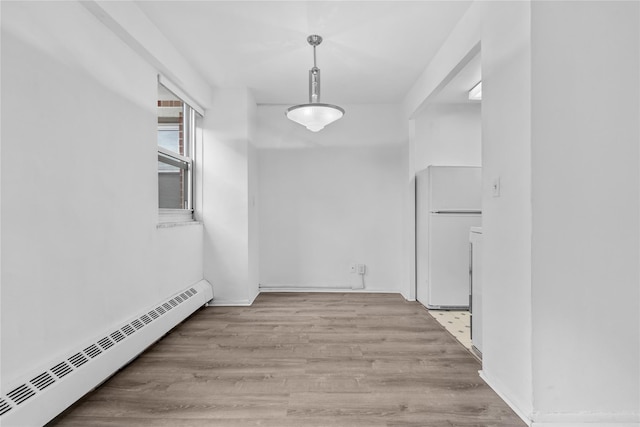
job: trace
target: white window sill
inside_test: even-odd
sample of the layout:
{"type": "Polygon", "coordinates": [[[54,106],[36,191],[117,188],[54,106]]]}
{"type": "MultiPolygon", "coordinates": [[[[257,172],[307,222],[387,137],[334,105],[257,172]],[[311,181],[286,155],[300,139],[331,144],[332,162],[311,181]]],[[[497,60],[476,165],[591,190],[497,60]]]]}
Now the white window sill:
{"type": "Polygon", "coordinates": [[[158,223],[156,227],[157,229],[170,228],[176,227],[189,226],[202,225],[202,221],[190,220],[192,221],[170,222],[164,222],[158,223]]]}
{"type": "Polygon", "coordinates": [[[159,209],[158,222],[158,228],[165,228],[169,224],[168,226],[185,225],[190,225],[198,222],[193,219],[193,211],[185,209],[159,209]]]}

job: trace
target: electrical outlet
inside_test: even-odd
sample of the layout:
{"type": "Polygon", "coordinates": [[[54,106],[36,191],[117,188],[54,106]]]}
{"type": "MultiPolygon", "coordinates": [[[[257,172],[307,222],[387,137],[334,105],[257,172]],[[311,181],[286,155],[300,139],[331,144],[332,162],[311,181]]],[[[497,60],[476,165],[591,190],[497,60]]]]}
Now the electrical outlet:
{"type": "Polygon", "coordinates": [[[366,273],[366,265],[364,264],[358,264],[357,266],[357,270],[358,274],[363,275],[366,273]]]}

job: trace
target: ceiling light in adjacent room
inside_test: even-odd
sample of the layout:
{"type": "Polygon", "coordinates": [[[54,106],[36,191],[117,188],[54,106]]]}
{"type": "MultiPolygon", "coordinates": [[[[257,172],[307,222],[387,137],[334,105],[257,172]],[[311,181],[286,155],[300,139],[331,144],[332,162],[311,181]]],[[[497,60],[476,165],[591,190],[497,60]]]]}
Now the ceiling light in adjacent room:
{"type": "Polygon", "coordinates": [[[482,81],[479,81],[470,91],[469,89],[468,99],[471,100],[481,100],[482,98],[482,81]]]}
{"type": "Polygon", "coordinates": [[[308,43],[313,46],[314,64],[313,68],[309,72],[309,103],[297,105],[288,108],[285,115],[291,120],[304,126],[310,131],[317,132],[321,130],[327,125],[341,118],[345,112],[341,107],[329,104],[320,103],[320,70],[316,65],[316,48],[322,41],[322,37],[318,35],[311,35],[307,37],[308,43]]]}

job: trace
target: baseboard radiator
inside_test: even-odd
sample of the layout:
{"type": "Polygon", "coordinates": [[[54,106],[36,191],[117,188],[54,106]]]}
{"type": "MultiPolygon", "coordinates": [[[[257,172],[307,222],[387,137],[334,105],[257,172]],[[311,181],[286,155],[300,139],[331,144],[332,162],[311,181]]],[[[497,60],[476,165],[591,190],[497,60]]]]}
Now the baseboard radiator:
{"type": "Polygon", "coordinates": [[[213,299],[212,285],[203,280],[140,313],[117,329],[109,330],[77,349],[70,350],[66,357],[53,360],[15,384],[8,384],[7,392],[0,397],[0,425],[4,427],[35,426],[42,426],[54,418],[87,393],[92,390],[132,360],[174,327],[206,303],[213,299]]]}

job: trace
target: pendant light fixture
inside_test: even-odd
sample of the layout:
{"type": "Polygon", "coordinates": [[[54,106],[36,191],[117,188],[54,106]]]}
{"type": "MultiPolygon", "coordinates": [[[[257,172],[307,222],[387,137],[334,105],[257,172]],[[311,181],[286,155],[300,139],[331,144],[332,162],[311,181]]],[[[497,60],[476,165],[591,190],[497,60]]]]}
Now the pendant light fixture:
{"type": "Polygon", "coordinates": [[[286,116],[291,120],[304,126],[309,130],[313,132],[317,132],[323,129],[327,125],[341,118],[345,112],[342,108],[337,106],[320,102],[320,70],[316,65],[316,48],[323,40],[321,36],[317,35],[311,35],[306,38],[308,42],[313,48],[314,66],[309,72],[309,103],[293,106],[287,109],[286,116]]]}

